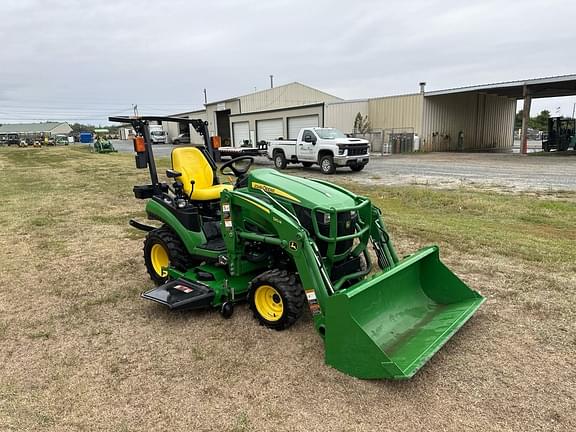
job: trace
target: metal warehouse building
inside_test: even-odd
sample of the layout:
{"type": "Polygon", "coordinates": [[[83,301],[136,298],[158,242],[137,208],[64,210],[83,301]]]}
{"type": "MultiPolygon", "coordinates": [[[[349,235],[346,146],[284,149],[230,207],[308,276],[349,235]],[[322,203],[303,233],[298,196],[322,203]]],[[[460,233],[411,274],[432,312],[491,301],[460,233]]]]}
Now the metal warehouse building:
{"type": "MultiPolygon", "coordinates": [[[[208,121],[210,134],[220,136],[223,146],[231,145],[237,147],[245,145],[254,145],[258,142],[274,139],[279,137],[294,138],[300,128],[304,127],[321,126],[325,124],[324,113],[324,104],[328,102],[343,101],[337,97],[299,83],[296,82],[233,98],[207,103],[204,110],[178,114],[174,116],[193,118],[199,118],[208,121]]],[[[163,126],[172,140],[175,136],[178,126],[173,123],[167,123],[163,126]]],[[[190,139],[194,143],[201,143],[201,138],[192,130],[190,139]]]]}
{"type": "MultiPolygon", "coordinates": [[[[422,82],[418,93],[347,101],[297,82],[237,97],[205,104],[205,109],[176,115],[191,118],[200,118],[208,121],[211,135],[220,135],[223,145],[240,146],[252,146],[259,142],[281,137],[293,140],[300,128],[316,126],[336,127],[347,133],[353,133],[354,120],[358,112],[368,117],[372,131],[368,138],[372,140],[372,149],[376,152],[412,151],[415,136],[419,137],[420,149],[426,151],[509,151],[513,144],[513,132],[517,101],[523,99],[529,103],[530,98],[575,95],[576,91],[576,75],[565,76],[499,83],[426,92],[422,82]]],[[[183,131],[174,123],[164,125],[171,138],[183,131]]],[[[201,138],[192,132],[192,143],[201,143],[201,138]]]]}
{"type": "Polygon", "coordinates": [[[72,129],[67,122],[45,122],[43,123],[35,123],[5,124],[0,126],[0,139],[10,134],[17,134],[21,137],[27,137],[46,136],[50,137],[59,134],[69,135],[72,131],[72,129]]]}

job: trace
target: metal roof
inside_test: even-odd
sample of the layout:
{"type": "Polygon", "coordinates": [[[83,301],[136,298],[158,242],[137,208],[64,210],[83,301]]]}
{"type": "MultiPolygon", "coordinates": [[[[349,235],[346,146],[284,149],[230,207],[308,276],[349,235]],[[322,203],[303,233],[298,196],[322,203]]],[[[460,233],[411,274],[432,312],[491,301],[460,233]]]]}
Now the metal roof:
{"type": "Polygon", "coordinates": [[[0,134],[13,133],[46,133],[51,131],[60,125],[68,123],[64,122],[45,122],[43,123],[32,123],[8,124],[4,124],[0,126],[0,134]]]}
{"type": "Polygon", "coordinates": [[[425,97],[461,93],[475,92],[491,94],[513,98],[520,99],[524,97],[523,92],[524,86],[528,86],[532,98],[538,98],[555,97],[576,95],[576,74],[568,75],[505,82],[448,89],[435,91],[425,92],[425,97]]]}
{"type": "Polygon", "coordinates": [[[338,99],[342,99],[335,96],[312,87],[306,85],[296,81],[289,83],[285,84],[266,89],[261,90],[251,93],[249,93],[235,97],[214,101],[210,101],[205,104],[205,106],[217,104],[224,102],[228,102],[233,101],[240,99],[244,97],[252,96],[258,94],[263,93],[285,87],[296,85],[310,89],[327,95],[338,99]]]}

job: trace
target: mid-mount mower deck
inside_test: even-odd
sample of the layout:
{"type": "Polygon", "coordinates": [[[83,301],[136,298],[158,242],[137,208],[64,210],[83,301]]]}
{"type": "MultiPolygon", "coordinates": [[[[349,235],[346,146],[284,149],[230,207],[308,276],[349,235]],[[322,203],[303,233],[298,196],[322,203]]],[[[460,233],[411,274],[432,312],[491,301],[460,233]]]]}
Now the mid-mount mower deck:
{"type": "Polygon", "coordinates": [[[221,165],[220,173],[237,177],[234,185],[220,184],[216,172],[217,151],[210,144],[206,123],[200,120],[164,117],[114,117],[109,120],[132,124],[137,134],[134,143],[137,167],[150,169],[151,184],[134,187],[135,197],[147,200],[146,211],[149,219],[162,222],[159,228],[132,221],[132,225],[147,232],[144,248],[144,258],[148,273],[157,286],[143,294],[145,298],[175,309],[219,308],[225,317],[230,317],[237,302],[247,300],[256,319],[264,326],[278,330],[287,329],[301,316],[307,304],[313,317],[315,327],[324,340],[326,363],[346,373],[361,378],[405,379],[412,377],[475,312],[485,299],[480,294],[470,289],[440,261],[437,246],[428,247],[402,259],[398,258],[381,217],[381,212],[366,198],[324,181],[289,176],[270,169],[248,170],[254,160],[246,155],[221,165]],[[147,123],[154,120],[188,123],[204,138],[204,146],[173,149],[172,168],[165,174],[174,181],[172,185],[159,183],[147,123]]]}

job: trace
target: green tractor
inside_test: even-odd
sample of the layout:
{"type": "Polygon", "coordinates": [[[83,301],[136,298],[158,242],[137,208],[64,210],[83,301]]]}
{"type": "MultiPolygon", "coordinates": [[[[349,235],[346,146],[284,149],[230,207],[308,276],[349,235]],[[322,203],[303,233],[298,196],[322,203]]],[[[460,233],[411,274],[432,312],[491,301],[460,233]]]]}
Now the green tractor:
{"type": "Polygon", "coordinates": [[[228,319],[237,303],[246,300],[256,320],[263,326],[277,330],[288,329],[308,309],[313,317],[314,325],[324,342],[326,363],[347,374],[364,379],[407,379],[413,376],[475,312],[486,299],[469,288],[440,261],[437,246],[427,247],[401,259],[397,256],[378,209],[366,198],[324,181],[294,177],[267,168],[250,170],[254,158],[245,155],[220,165],[220,174],[235,177],[235,184],[220,184],[217,174],[217,150],[211,147],[206,121],[165,117],[110,117],[111,121],[132,124],[137,135],[134,141],[137,168],[149,168],[151,184],[134,186],[135,198],[146,199],[147,218],[160,222],[159,228],[131,220],[131,225],[147,232],[144,244],[144,259],[147,270],[156,287],[142,294],[144,298],[177,310],[216,308],[228,319]],[[173,184],[159,183],[148,128],[148,121],[171,121],[191,124],[204,139],[204,146],[173,149],[172,168],[165,173],[173,184]]]}
{"type": "Polygon", "coordinates": [[[94,152],[99,153],[112,153],[117,151],[112,144],[108,138],[109,129],[94,129],[95,137],[93,148],[94,152]]]}

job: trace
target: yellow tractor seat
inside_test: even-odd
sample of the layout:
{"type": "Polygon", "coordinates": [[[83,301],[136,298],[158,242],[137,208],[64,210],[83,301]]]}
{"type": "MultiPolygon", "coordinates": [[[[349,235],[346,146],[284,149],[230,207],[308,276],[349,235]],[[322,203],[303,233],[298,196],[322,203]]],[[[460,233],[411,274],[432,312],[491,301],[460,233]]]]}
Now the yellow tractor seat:
{"type": "Polygon", "coordinates": [[[192,190],[191,180],[195,181],[191,199],[194,200],[203,201],[220,199],[220,195],[223,190],[233,190],[233,185],[213,185],[214,175],[212,168],[202,152],[198,149],[193,147],[186,147],[182,148],[177,148],[172,151],[172,169],[183,174],[175,179],[183,182],[183,190],[188,196],[192,190]]]}

